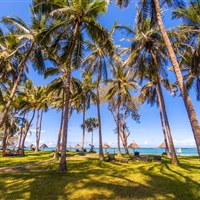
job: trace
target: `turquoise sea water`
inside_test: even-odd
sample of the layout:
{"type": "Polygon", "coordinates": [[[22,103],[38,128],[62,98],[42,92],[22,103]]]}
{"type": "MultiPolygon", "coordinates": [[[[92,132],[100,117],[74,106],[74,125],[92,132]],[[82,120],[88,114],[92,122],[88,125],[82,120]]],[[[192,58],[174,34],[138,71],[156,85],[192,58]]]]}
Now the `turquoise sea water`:
{"type": "MultiPolygon", "coordinates": [[[[137,149],[129,149],[129,152],[132,153],[134,152],[132,151],[137,151],[141,153],[139,154],[161,154],[165,151],[164,149],[156,148],[139,148],[137,149]]],[[[178,150],[177,148],[177,155],[198,155],[197,153],[197,149],[195,148],[178,148],[178,150]],[[180,150],[181,149],[181,151],[181,152],[179,152],[180,150]]],[[[104,149],[104,152],[115,153],[117,153],[117,148],[109,148],[107,149],[108,150],[104,149]]],[[[55,149],[55,147],[49,147],[51,148],[46,148],[45,151],[54,151],[55,149]]],[[[121,152],[124,153],[125,153],[124,148],[121,148],[121,152]]],[[[72,148],[71,151],[74,152],[77,150],[74,148],[72,148]]],[[[97,153],[99,150],[98,148],[94,148],[94,149],[97,153]]],[[[88,153],[90,149],[91,148],[85,148],[88,153]]]]}

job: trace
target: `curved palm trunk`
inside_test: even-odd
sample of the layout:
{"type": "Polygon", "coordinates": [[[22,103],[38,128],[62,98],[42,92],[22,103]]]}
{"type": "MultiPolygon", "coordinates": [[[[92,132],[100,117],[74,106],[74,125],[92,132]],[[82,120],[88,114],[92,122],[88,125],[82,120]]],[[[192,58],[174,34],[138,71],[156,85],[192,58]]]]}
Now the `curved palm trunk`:
{"type": "Polygon", "coordinates": [[[79,22],[78,21],[75,25],[73,37],[72,37],[68,56],[66,62],[65,81],[66,81],[65,83],[64,92],[66,97],[64,107],[65,107],[64,114],[63,130],[62,137],[62,147],[61,158],[60,163],[58,169],[59,172],[65,172],[67,171],[66,154],[66,146],[68,130],[69,112],[70,95],[70,91],[71,73],[71,63],[73,52],[75,48],[76,43],[76,39],[78,35],[80,26],[79,22]]]}
{"type": "Polygon", "coordinates": [[[172,164],[177,165],[179,165],[179,163],[175,150],[173,141],[171,133],[170,126],[169,124],[166,110],[163,96],[161,87],[159,77],[157,79],[157,89],[159,105],[161,108],[163,112],[162,112],[163,114],[166,127],[166,130],[169,142],[170,150],[171,150],[172,164]]]}
{"type": "Polygon", "coordinates": [[[97,110],[98,116],[99,130],[99,159],[102,160],[104,159],[103,149],[102,140],[102,135],[101,122],[100,107],[100,101],[99,97],[100,99],[99,90],[99,82],[97,85],[97,110]]]}
{"type": "Polygon", "coordinates": [[[21,78],[23,74],[26,61],[27,61],[30,54],[33,48],[33,45],[35,44],[32,44],[24,58],[20,63],[18,67],[20,70],[19,74],[15,83],[10,94],[9,99],[4,109],[4,111],[1,118],[0,123],[0,128],[1,128],[5,120],[10,108],[11,104],[13,100],[13,98],[16,92],[17,88],[18,87],[21,80],[21,78]]]}
{"type": "Polygon", "coordinates": [[[85,134],[85,117],[86,107],[86,103],[84,99],[83,112],[83,129],[82,142],[82,154],[84,154],[84,148],[85,134]]]}
{"type": "Polygon", "coordinates": [[[65,98],[64,92],[63,90],[62,102],[62,106],[61,117],[60,127],[58,135],[57,143],[56,150],[54,156],[55,159],[58,159],[58,154],[60,151],[60,145],[63,131],[61,130],[63,130],[63,126],[64,112],[64,100],[65,102],[64,98],[65,100],[64,96],[65,98]]]}
{"type": "Polygon", "coordinates": [[[168,145],[166,132],[164,122],[163,116],[163,112],[161,106],[159,105],[160,116],[162,129],[163,131],[164,140],[166,148],[165,149],[167,156],[170,157],[169,146],[168,145]]]}
{"type": "Polygon", "coordinates": [[[70,90],[70,85],[71,71],[72,70],[68,69],[66,75],[66,82],[64,92],[66,97],[64,105],[65,105],[64,114],[63,126],[62,133],[62,143],[61,158],[60,163],[58,169],[59,172],[65,172],[67,171],[66,156],[66,147],[68,130],[69,112],[69,108],[70,90]]]}
{"type": "MultiPolygon", "coordinates": [[[[26,122],[25,129],[25,133],[23,139],[22,137],[22,142],[21,146],[20,155],[23,156],[25,155],[24,150],[24,148],[25,140],[29,130],[33,120],[35,116],[35,111],[34,109],[32,117],[29,123],[27,123],[26,122]]],[[[27,121],[28,122],[28,118],[27,121]]]]}
{"type": "Polygon", "coordinates": [[[154,2],[156,9],[156,13],[159,27],[164,40],[166,46],[168,51],[169,57],[173,66],[174,71],[180,88],[181,94],[183,98],[184,102],[187,112],[190,122],[194,136],[199,156],[200,158],[200,128],[197,116],[193,105],[189,95],[185,86],[179,65],[174,51],[171,43],[168,36],[163,23],[161,14],[161,10],[159,2],[159,0],[154,0],[154,2]]]}

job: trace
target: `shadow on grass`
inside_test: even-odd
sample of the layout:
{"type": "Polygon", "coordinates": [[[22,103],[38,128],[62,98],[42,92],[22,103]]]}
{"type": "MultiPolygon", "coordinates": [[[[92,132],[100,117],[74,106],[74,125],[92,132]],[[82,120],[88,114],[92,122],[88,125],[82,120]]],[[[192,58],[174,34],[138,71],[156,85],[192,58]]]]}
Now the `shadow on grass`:
{"type": "Polygon", "coordinates": [[[5,200],[20,199],[35,199],[33,200],[45,199],[52,200],[57,199],[61,200],[68,199],[88,199],[86,200],[95,199],[166,199],[197,200],[200,198],[199,189],[199,183],[175,170],[183,170],[179,167],[171,167],[167,160],[164,160],[164,163],[144,162],[118,163],[102,162],[92,158],[88,158],[83,160],[74,160],[68,161],[68,173],[62,174],[56,172],[57,164],[53,163],[40,166],[41,171],[35,172],[33,168],[25,172],[0,174],[0,187],[2,188],[3,198],[5,200]]]}

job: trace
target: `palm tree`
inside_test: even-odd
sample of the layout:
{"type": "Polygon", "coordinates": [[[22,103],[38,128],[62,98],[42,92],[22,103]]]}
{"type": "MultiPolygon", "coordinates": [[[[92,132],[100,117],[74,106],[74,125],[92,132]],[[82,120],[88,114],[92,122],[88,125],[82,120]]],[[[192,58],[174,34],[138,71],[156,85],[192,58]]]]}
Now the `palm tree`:
{"type": "Polygon", "coordinates": [[[48,110],[48,99],[46,89],[47,88],[43,87],[40,86],[35,88],[36,92],[35,90],[35,96],[38,106],[37,104],[37,109],[36,126],[36,145],[35,152],[38,152],[39,150],[39,145],[41,133],[42,122],[43,112],[48,110]]]}
{"type": "Polygon", "coordinates": [[[193,1],[190,1],[189,7],[183,9],[183,8],[173,11],[173,18],[183,19],[183,25],[180,26],[176,28],[177,35],[184,35],[187,40],[186,40],[183,45],[183,40],[182,40],[178,49],[182,59],[180,60],[181,70],[187,71],[187,75],[184,75],[184,79],[186,80],[186,85],[187,89],[191,89],[194,84],[195,87],[197,100],[200,100],[200,80],[199,76],[200,74],[199,67],[200,45],[200,27],[199,29],[200,21],[200,2],[196,0],[193,1]]]}
{"type": "MultiPolygon", "coordinates": [[[[40,70],[44,68],[44,63],[42,59],[42,53],[40,45],[39,46],[40,36],[41,32],[44,31],[44,26],[46,22],[46,18],[43,16],[34,14],[32,9],[31,8],[32,14],[32,19],[33,19],[31,27],[28,27],[23,20],[17,17],[13,18],[14,17],[4,17],[2,20],[3,23],[8,26],[9,29],[17,36],[16,40],[18,41],[18,45],[15,45],[15,48],[6,59],[10,59],[9,60],[17,54],[21,54],[21,58],[20,61],[18,65],[19,73],[11,92],[10,95],[9,99],[5,107],[4,111],[0,120],[0,127],[2,126],[5,120],[6,116],[9,111],[13,98],[20,83],[22,76],[24,72],[25,66],[28,60],[32,57],[32,61],[35,61],[35,68],[36,66],[40,70]],[[32,55],[30,54],[34,54],[34,56],[32,55]]],[[[11,38],[11,42],[13,42],[13,38],[11,38]]],[[[3,49],[3,51],[7,51],[7,49],[3,49]]]]}
{"type": "Polygon", "coordinates": [[[85,124],[83,124],[81,125],[82,129],[84,127],[86,128],[88,132],[92,132],[91,147],[91,148],[90,152],[94,152],[93,136],[93,132],[97,127],[98,129],[99,124],[98,123],[98,119],[96,118],[89,118],[85,120],[85,124]]]}
{"type": "MultiPolygon", "coordinates": [[[[94,41],[94,42],[87,41],[87,48],[90,53],[82,62],[83,63],[83,67],[88,71],[95,73],[96,73],[96,99],[97,109],[99,124],[99,159],[102,160],[104,156],[103,155],[102,130],[101,123],[100,100],[100,81],[102,80],[106,81],[107,79],[107,65],[109,61],[109,60],[108,56],[113,54],[113,46],[108,46],[103,43],[104,44],[99,44],[94,41]]],[[[110,34],[109,34],[107,39],[105,40],[107,41],[111,40],[110,38],[110,34]]]]}
{"type": "MultiPolygon", "coordinates": [[[[60,164],[58,170],[64,172],[67,170],[66,161],[66,143],[67,139],[69,111],[70,93],[70,83],[72,66],[78,66],[82,56],[83,40],[83,32],[87,32],[88,36],[99,43],[106,40],[106,43],[109,47],[111,42],[106,39],[108,35],[106,30],[97,23],[96,20],[98,16],[106,11],[106,1],[90,0],[75,0],[63,1],[58,3],[51,1],[33,1],[36,9],[42,6],[46,6],[46,11],[49,12],[51,8],[50,16],[59,20],[57,24],[58,30],[57,28],[58,33],[62,28],[62,34],[65,38],[66,42],[62,50],[62,58],[64,65],[64,70],[65,84],[64,90],[66,98],[65,98],[64,121],[63,127],[62,148],[61,159],[60,164]]],[[[52,33],[55,38],[55,28],[52,33]]]]}
{"type": "MultiPolygon", "coordinates": [[[[162,112],[162,115],[165,123],[166,131],[169,141],[170,148],[172,155],[172,164],[179,165],[175,150],[170,129],[170,127],[166,110],[160,82],[161,78],[160,78],[162,74],[160,72],[165,70],[162,66],[166,66],[166,62],[167,62],[165,57],[166,49],[164,45],[158,29],[156,26],[150,23],[150,20],[143,20],[139,26],[134,30],[133,30],[128,27],[120,26],[116,27],[125,30],[130,34],[134,36],[130,41],[132,41],[131,48],[132,49],[128,48],[130,54],[126,62],[127,65],[134,65],[137,74],[140,81],[146,78],[150,80],[155,86],[156,90],[155,90],[158,97],[159,106],[162,112]]],[[[147,90],[152,92],[151,97],[154,95],[153,90],[147,90]]]]}
{"type": "Polygon", "coordinates": [[[94,93],[95,83],[92,82],[92,73],[90,72],[83,71],[82,78],[83,78],[81,84],[81,90],[80,94],[79,94],[74,98],[73,99],[73,104],[75,104],[75,108],[76,106],[78,111],[80,111],[80,109],[83,113],[83,120],[82,125],[83,123],[82,130],[83,128],[82,143],[82,152],[84,155],[84,150],[85,132],[85,125],[84,127],[85,122],[85,118],[87,109],[89,109],[92,102],[94,103],[96,98],[96,94],[94,93]]]}
{"type": "MultiPolygon", "coordinates": [[[[118,144],[118,156],[121,156],[120,143],[120,132],[121,132],[124,139],[123,142],[126,150],[128,150],[127,145],[127,138],[128,137],[123,134],[124,133],[123,128],[125,124],[125,122],[121,123],[120,117],[121,115],[125,117],[125,113],[121,114],[120,110],[124,111],[126,102],[129,102],[131,105],[132,99],[131,90],[135,91],[137,87],[138,89],[138,84],[135,82],[133,74],[130,73],[130,70],[123,67],[123,61],[119,62],[119,58],[118,57],[118,61],[115,62],[115,66],[112,71],[113,72],[113,76],[112,80],[108,81],[110,84],[107,93],[107,97],[108,101],[110,101],[116,97],[116,102],[117,118],[116,122],[117,128],[117,134],[118,140],[117,138],[118,144]],[[123,124],[123,126],[119,125],[123,124]]],[[[109,111],[113,112],[113,108],[109,111]]],[[[112,106],[114,102],[112,100],[112,106]]],[[[134,112],[134,108],[132,111],[134,112]]]]}
{"type": "MultiPolygon", "coordinates": [[[[175,74],[181,93],[186,109],[190,122],[196,143],[199,156],[200,156],[200,127],[196,113],[192,102],[185,85],[180,66],[171,42],[168,35],[163,23],[161,11],[161,8],[159,0],[150,0],[146,1],[140,1],[139,9],[140,13],[138,19],[138,24],[140,24],[141,20],[146,19],[147,15],[151,17],[151,21],[155,21],[157,22],[162,36],[168,52],[169,58],[172,64],[175,74]]],[[[168,1],[166,0],[162,2],[169,4],[169,6],[174,5],[178,5],[178,7],[183,8],[185,7],[182,0],[172,0],[168,1]]]]}

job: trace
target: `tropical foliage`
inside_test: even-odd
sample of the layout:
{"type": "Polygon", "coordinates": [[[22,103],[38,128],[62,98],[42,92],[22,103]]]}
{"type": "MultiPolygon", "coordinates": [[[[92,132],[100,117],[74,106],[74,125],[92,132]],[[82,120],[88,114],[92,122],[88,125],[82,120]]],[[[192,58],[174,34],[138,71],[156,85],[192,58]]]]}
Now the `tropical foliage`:
{"type": "MultiPolygon", "coordinates": [[[[168,156],[172,158],[172,163],[179,165],[175,150],[167,112],[165,99],[167,94],[164,89],[165,88],[172,93],[178,92],[179,88],[191,125],[199,156],[200,156],[200,128],[197,116],[188,91],[193,89],[192,85],[195,85],[198,101],[200,97],[200,73],[199,68],[200,46],[200,4],[198,0],[192,0],[186,5],[180,0],[169,0],[163,1],[155,0],[137,1],[137,9],[136,24],[134,28],[130,28],[125,24],[119,25],[115,23],[110,31],[103,27],[99,20],[99,16],[106,13],[110,1],[102,0],[51,0],[47,1],[41,0],[34,0],[30,8],[31,18],[31,25],[26,24],[20,17],[3,17],[1,22],[7,31],[0,30],[0,137],[4,153],[8,146],[16,147],[18,142],[18,149],[23,156],[27,136],[31,131],[34,121],[36,128],[36,139],[35,152],[39,151],[42,124],[42,120],[48,110],[55,109],[61,113],[57,144],[55,156],[61,155],[58,171],[63,172],[67,171],[66,155],[68,142],[68,133],[70,118],[82,112],[82,122],[78,122],[83,128],[82,141],[82,151],[84,151],[85,143],[85,130],[92,133],[91,152],[94,151],[93,130],[98,128],[99,160],[104,160],[103,147],[102,114],[101,109],[103,103],[110,111],[116,126],[118,153],[120,157],[120,144],[122,143],[127,154],[129,154],[127,144],[130,133],[128,126],[128,118],[138,121],[140,117],[139,110],[140,103],[146,102],[159,107],[162,128],[166,145],[169,149],[168,156]],[[183,19],[182,25],[169,30],[165,28],[162,18],[162,7],[167,6],[173,6],[173,19],[183,19]],[[47,86],[35,85],[28,77],[29,70],[32,68],[40,74],[51,79],[47,86]],[[125,48],[120,48],[115,37],[115,33],[120,30],[127,35],[121,40],[125,42],[125,48]],[[87,112],[96,105],[96,118],[86,118],[87,112]],[[170,78],[168,64],[172,65],[169,69],[174,72],[176,79],[175,84],[170,78]]],[[[131,1],[125,0],[115,0],[116,5],[122,8],[127,7],[131,1]]]]}

